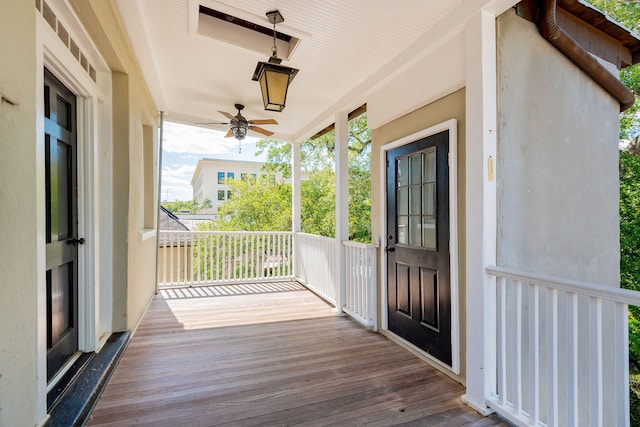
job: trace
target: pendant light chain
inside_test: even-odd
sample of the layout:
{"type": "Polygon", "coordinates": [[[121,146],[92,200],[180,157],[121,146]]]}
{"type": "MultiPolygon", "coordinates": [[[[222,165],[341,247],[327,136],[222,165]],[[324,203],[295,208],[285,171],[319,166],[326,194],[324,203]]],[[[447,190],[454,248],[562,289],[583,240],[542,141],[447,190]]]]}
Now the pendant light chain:
{"type": "Polygon", "coordinates": [[[272,56],[277,58],[277,54],[276,37],[276,24],[274,19],[273,28],[273,39],[272,56]]]}

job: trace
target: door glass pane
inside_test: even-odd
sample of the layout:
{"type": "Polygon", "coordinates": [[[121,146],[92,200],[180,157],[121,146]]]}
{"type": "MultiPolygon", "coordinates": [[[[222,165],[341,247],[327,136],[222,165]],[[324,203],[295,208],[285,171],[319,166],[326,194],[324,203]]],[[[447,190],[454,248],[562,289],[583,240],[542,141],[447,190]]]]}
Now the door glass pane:
{"type": "Polygon", "coordinates": [[[421,246],[421,216],[410,216],[409,219],[409,241],[411,246],[421,246]]]}
{"type": "Polygon", "coordinates": [[[402,187],[397,189],[397,215],[408,215],[408,207],[409,203],[408,198],[408,187],[402,187]]]}
{"type": "Polygon", "coordinates": [[[404,158],[397,161],[397,186],[404,186],[408,185],[409,170],[408,169],[408,158],[404,158]]]}
{"type": "Polygon", "coordinates": [[[435,148],[433,148],[423,154],[423,182],[435,182],[435,148]]]}
{"type": "Polygon", "coordinates": [[[398,230],[397,234],[398,238],[398,243],[403,244],[407,244],[408,242],[408,216],[398,216],[398,230]]]}
{"type": "Polygon", "coordinates": [[[420,194],[421,190],[420,186],[416,185],[416,186],[409,187],[410,195],[409,199],[410,205],[410,215],[421,215],[421,196],[420,194]]]}
{"type": "Polygon", "coordinates": [[[409,185],[421,184],[422,168],[422,160],[421,155],[415,155],[410,157],[410,180],[409,185]]]}
{"type": "Polygon", "coordinates": [[[422,243],[423,247],[436,250],[436,224],[435,217],[425,216],[422,222],[422,243]]]}
{"type": "Polygon", "coordinates": [[[422,204],[422,214],[425,215],[435,216],[435,208],[436,204],[435,193],[435,183],[426,183],[428,184],[423,184],[422,189],[423,193],[422,204]]]}
{"type": "Polygon", "coordinates": [[[436,219],[437,210],[436,187],[436,148],[432,147],[425,151],[400,159],[396,159],[396,206],[398,243],[431,249],[435,249],[437,240],[436,219]]]}
{"type": "Polygon", "coordinates": [[[71,105],[62,97],[59,94],[57,97],[57,108],[56,112],[57,116],[57,124],[61,127],[67,130],[71,130],[71,105]]]}
{"type": "Polygon", "coordinates": [[[57,162],[57,189],[58,221],[58,240],[64,240],[70,236],[71,224],[71,219],[70,214],[71,210],[70,186],[69,176],[70,156],[70,151],[67,146],[63,141],[58,141],[57,148],[58,153],[57,162]]]}

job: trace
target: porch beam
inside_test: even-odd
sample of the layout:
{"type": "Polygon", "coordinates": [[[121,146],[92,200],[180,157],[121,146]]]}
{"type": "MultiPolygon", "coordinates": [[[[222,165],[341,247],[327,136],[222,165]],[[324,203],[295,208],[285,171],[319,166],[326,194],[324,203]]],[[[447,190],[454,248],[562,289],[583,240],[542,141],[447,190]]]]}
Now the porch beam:
{"type": "Polygon", "coordinates": [[[336,262],[335,281],[336,290],[335,291],[336,313],[343,314],[343,308],[346,297],[346,276],[345,249],[341,242],[349,239],[348,232],[348,113],[343,111],[336,114],[335,119],[335,207],[336,220],[335,222],[336,244],[336,254],[337,258],[336,262]]]}
{"type": "Polygon", "coordinates": [[[489,285],[489,277],[485,272],[485,267],[496,261],[496,239],[497,225],[496,202],[496,139],[497,117],[496,92],[496,33],[495,14],[481,11],[467,23],[466,32],[466,121],[466,231],[467,235],[466,252],[466,381],[467,391],[462,401],[484,415],[493,412],[487,405],[486,398],[495,393],[496,381],[496,297],[489,285]]]}

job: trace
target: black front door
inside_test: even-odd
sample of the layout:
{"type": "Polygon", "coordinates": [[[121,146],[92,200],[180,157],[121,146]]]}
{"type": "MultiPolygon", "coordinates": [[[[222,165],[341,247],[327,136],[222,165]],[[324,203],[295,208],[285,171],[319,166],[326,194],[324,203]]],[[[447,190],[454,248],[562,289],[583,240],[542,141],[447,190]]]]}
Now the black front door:
{"type": "Polygon", "coordinates": [[[388,329],[448,365],[452,364],[451,328],[450,256],[449,249],[449,131],[444,131],[387,152],[387,266],[388,329]]]}
{"type": "Polygon", "coordinates": [[[49,72],[45,69],[44,87],[45,141],[46,235],[46,251],[47,357],[47,377],[49,381],[78,349],[78,246],[77,231],[78,227],[77,184],[76,100],[74,95],[49,72]]]}

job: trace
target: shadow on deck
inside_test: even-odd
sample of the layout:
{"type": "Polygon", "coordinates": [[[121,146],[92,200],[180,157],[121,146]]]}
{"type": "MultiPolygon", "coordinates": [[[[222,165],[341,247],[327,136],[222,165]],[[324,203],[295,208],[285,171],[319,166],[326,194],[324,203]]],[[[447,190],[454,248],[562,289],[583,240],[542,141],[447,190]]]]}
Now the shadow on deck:
{"type": "Polygon", "coordinates": [[[504,426],[509,425],[496,416],[484,418],[460,402],[464,388],[381,335],[367,331],[348,318],[335,316],[328,305],[297,283],[279,282],[261,284],[217,286],[163,290],[154,299],[93,413],[88,424],[94,426],[143,424],[156,426],[275,425],[351,425],[504,426]]]}

